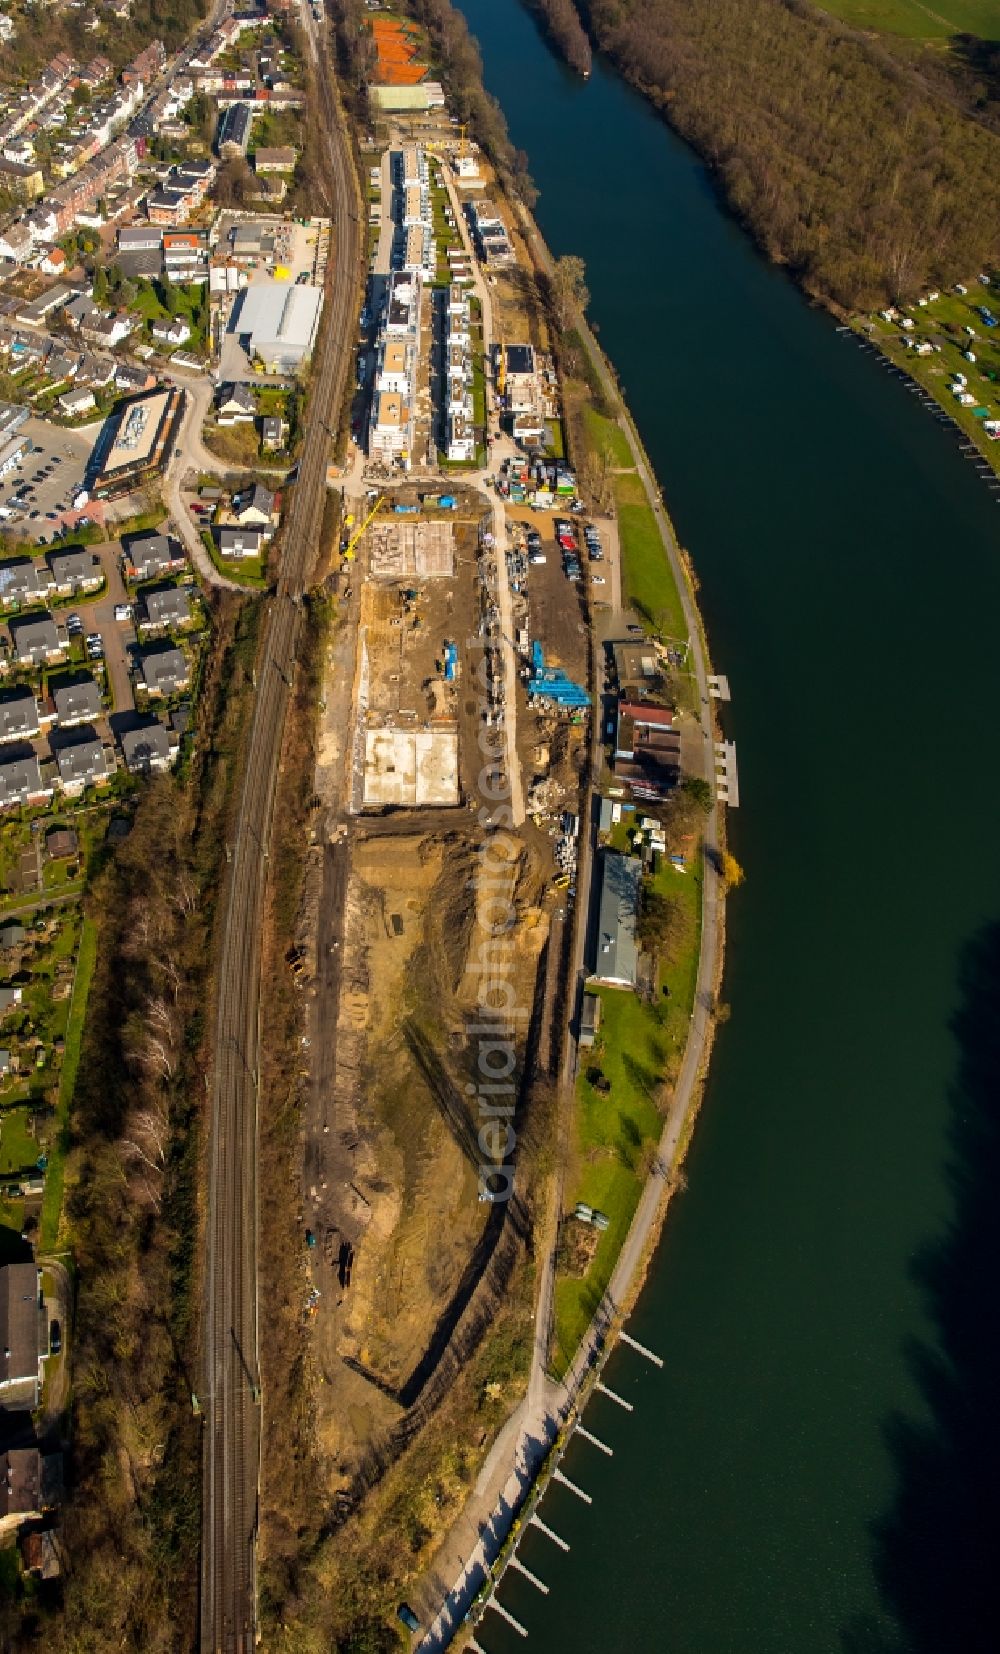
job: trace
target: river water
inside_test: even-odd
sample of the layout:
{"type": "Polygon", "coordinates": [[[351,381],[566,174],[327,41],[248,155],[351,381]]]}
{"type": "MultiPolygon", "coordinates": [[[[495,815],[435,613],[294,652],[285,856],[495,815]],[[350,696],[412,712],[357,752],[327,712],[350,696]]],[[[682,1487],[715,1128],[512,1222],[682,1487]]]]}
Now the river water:
{"type": "Polygon", "coordinates": [[[613,1356],[609,1378],[635,1406],[630,1415],[598,1396],[587,1418],[615,1455],[574,1443],[565,1467],[594,1498],[589,1508],[555,1486],[544,1515],[572,1544],[568,1556],[531,1531],[521,1553],[552,1588],[548,1598],[509,1573],[500,1596],[530,1630],[527,1645],[490,1613],[479,1638],[489,1654],[526,1646],[549,1654],[660,1650],[702,1654],[966,1654],[996,1645],[981,1567],[995,1534],[997,1332],[990,1292],[1000,1236],[997,1126],[1000,1062],[991,1026],[1000,1000],[999,776],[992,725],[1000,676],[1000,511],[943,425],[757,256],[687,147],[600,61],[585,85],[557,62],[518,0],[462,0],[494,91],[542,193],[536,214],[552,250],[583,255],[601,340],[618,369],[682,541],[693,553],[715,668],[728,674],[734,695],[725,722],[738,747],[742,804],[728,825],[748,883],[731,902],[725,995],[733,1014],[720,1033],[683,1196],[676,1201],[631,1330],[665,1358],[662,1373],[626,1350],[613,1356]]]}

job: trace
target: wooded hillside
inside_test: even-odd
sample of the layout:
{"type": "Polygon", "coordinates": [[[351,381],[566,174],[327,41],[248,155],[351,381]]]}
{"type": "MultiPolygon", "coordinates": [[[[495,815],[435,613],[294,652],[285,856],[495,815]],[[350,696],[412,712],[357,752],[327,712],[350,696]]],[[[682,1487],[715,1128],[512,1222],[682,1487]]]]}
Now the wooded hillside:
{"type": "Polygon", "coordinates": [[[880,46],[849,33],[798,0],[579,0],[594,37],[623,71],[718,170],[727,198],[771,257],[791,265],[808,291],[846,308],[870,307],[887,299],[914,298],[927,288],[976,274],[995,259],[1000,241],[1000,137],[970,117],[957,97],[932,88],[907,64],[896,64],[880,46]]]}

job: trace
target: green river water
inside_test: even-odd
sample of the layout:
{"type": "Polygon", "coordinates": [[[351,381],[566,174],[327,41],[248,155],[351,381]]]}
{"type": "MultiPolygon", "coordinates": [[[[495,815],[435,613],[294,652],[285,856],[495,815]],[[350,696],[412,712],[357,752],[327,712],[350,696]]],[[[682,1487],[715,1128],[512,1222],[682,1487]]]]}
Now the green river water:
{"type": "Polygon", "coordinates": [[[725,994],[733,1015],[720,1034],[682,1198],[677,1199],[631,1329],[666,1360],[662,1373],[625,1350],[614,1354],[608,1377],[635,1405],[629,1416],[598,1396],[586,1422],[614,1448],[614,1459],[575,1443],[565,1466],[594,1497],[589,1509],[555,1486],[543,1514],[572,1544],[568,1556],[531,1531],[521,1555],[552,1587],[548,1598],[509,1573],[500,1595],[531,1633],[526,1644],[491,1613],[478,1634],[486,1651],[675,1651],[688,1654],[967,1654],[997,1645],[986,1581],[995,1535],[997,1324],[992,1299],[998,1236],[996,1011],[1000,995],[999,777],[993,728],[1000,671],[1000,510],[943,425],[757,256],[692,154],[600,60],[586,85],[564,70],[516,0],[463,0],[487,73],[542,193],[536,215],[552,250],[583,255],[601,339],[620,375],[682,540],[694,556],[714,664],[733,685],[725,729],[737,742],[743,807],[728,822],[748,883],[730,904],[725,994]]]}

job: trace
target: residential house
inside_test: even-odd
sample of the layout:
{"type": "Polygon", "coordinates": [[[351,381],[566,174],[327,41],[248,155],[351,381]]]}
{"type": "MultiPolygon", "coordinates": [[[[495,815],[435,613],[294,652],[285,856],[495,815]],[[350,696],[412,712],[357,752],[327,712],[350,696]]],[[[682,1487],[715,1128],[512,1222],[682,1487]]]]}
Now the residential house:
{"type": "MultiPolygon", "coordinates": [[[[113,315],[104,314],[96,309],[80,323],[81,332],[88,341],[98,347],[106,349],[113,349],[129,337],[139,324],[137,319],[123,310],[113,315]]],[[[67,312],[72,307],[67,306],[67,312]]]]}
{"type": "Polygon", "coordinates": [[[13,620],[9,623],[15,657],[19,664],[36,667],[60,662],[66,656],[67,644],[60,637],[56,625],[49,614],[38,617],[13,620]]]}
{"type": "Polygon", "coordinates": [[[241,383],[228,383],[221,386],[216,396],[216,416],[220,426],[244,422],[252,422],[256,416],[256,402],[252,391],[249,386],[241,383]]]}
{"type": "Polygon", "coordinates": [[[71,796],[79,794],[89,785],[101,785],[109,780],[114,770],[114,764],[100,739],[94,734],[73,743],[59,748],[55,753],[56,762],[60,785],[65,793],[71,796]]]}
{"type": "Polygon", "coordinates": [[[23,996],[23,989],[19,986],[4,985],[0,985],[0,1018],[4,1017],[19,1006],[22,1002],[23,996]]]}
{"type": "Polygon", "coordinates": [[[76,353],[63,350],[53,349],[46,363],[46,372],[49,379],[56,386],[74,380],[78,371],[80,358],[76,353]]]}
{"type": "Polygon", "coordinates": [[[22,558],[0,564],[0,605],[21,608],[41,602],[53,589],[49,571],[42,565],[36,564],[32,559],[22,558]]]}
{"type": "Polygon", "coordinates": [[[114,379],[115,386],[130,395],[136,395],[154,387],[157,383],[156,376],[146,368],[127,362],[119,362],[115,364],[114,379]]]}
{"type": "Polygon", "coordinates": [[[241,527],[251,526],[260,527],[266,535],[273,532],[273,518],[275,506],[275,495],[260,484],[256,484],[232,497],[233,514],[241,527]]]}
{"type": "Polygon", "coordinates": [[[100,717],[102,712],[102,702],[99,687],[92,678],[86,677],[76,682],[58,686],[53,692],[53,701],[55,706],[57,722],[62,729],[85,723],[90,723],[100,717]]]}
{"type": "Polygon", "coordinates": [[[96,408],[96,400],[90,388],[75,388],[60,396],[58,401],[61,411],[69,417],[74,418],[80,417],[96,408]]]}
{"type": "Polygon", "coordinates": [[[183,565],[184,560],[166,534],[158,533],[149,533],[133,537],[123,546],[122,569],[124,578],[131,582],[141,582],[163,575],[183,565]]]}
{"type": "Polygon", "coordinates": [[[66,256],[61,247],[55,246],[45,249],[38,266],[44,273],[61,276],[66,273],[67,263],[66,256]]]}
{"type": "Polygon", "coordinates": [[[24,222],[15,222],[0,232],[0,258],[8,259],[17,264],[25,264],[31,257],[34,250],[34,242],[29,227],[24,222]]]}
{"type": "Polygon", "coordinates": [[[168,320],[156,321],[151,328],[151,336],[160,343],[172,346],[183,345],[191,336],[191,329],[189,323],[183,317],[176,317],[168,320]]]}
{"type": "Polygon", "coordinates": [[[596,982],[634,989],[637,980],[638,958],[636,927],[641,890],[642,864],[639,858],[604,849],[600,854],[600,899],[591,973],[596,982]]]}
{"type": "Polygon", "coordinates": [[[144,686],[151,697],[167,697],[187,687],[190,681],[190,665],[182,649],[169,645],[161,645],[141,651],[140,665],[144,686]]]}
{"type": "Polygon", "coordinates": [[[278,415],[265,416],[262,421],[262,444],[265,449],[271,451],[278,451],[283,447],[285,438],[285,423],[278,415]]]}
{"type": "Polygon", "coordinates": [[[78,835],[75,830],[67,827],[53,827],[45,834],[45,853],[48,860],[60,860],[69,859],[78,855],[79,845],[78,835]]]}
{"type": "Polygon", "coordinates": [[[174,753],[168,731],[159,721],[155,720],[140,727],[126,731],[121,738],[122,750],[127,769],[134,774],[147,774],[165,771],[170,766],[174,753]]]}
{"type": "Polygon", "coordinates": [[[217,540],[220,556],[238,559],[262,556],[265,546],[265,537],[261,529],[221,526],[217,531],[217,540]]]}
{"type": "Polygon", "coordinates": [[[26,938],[26,932],[23,925],[18,920],[9,920],[0,925],[0,951],[8,951],[22,944],[26,938]]]}
{"type": "Polygon", "coordinates": [[[10,161],[0,153],[0,189],[6,192],[16,200],[23,201],[32,201],[38,199],[44,191],[44,178],[41,167],[37,163],[10,161]]]}
{"type": "Polygon", "coordinates": [[[142,625],[148,630],[161,630],[169,628],[186,626],[192,618],[189,594],[183,587],[168,587],[161,590],[147,592],[144,596],[142,625]]]}
{"type": "Polygon", "coordinates": [[[34,694],[27,687],[0,696],[0,742],[9,742],[30,739],[38,734],[40,730],[38,705],[34,694]]]}
{"type": "Polygon", "coordinates": [[[223,111],[220,117],[216,139],[217,151],[223,160],[246,156],[251,133],[254,110],[245,102],[235,102],[223,111]]]}
{"type": "Polygon", "coordinates": [[[259,147],[253,157],[254,171],[259,174],[293,171],[297,161],[297,151],[292,146],[280,146],[278,147],[259,147]]]}
{"type": "Polygon", "coordinates": [[[10,1263],[0,1268],[0,1406],[14,1410],[33,1409],[39,1401],[42,1351],[47,1348],[47,1339],[42,1340],[42,1315],[39,1270],[33,1261],[10,1263]]]}
{"type": "MultiPolygon", "coordinates": [[[[51,785],[43,782],[37,757],[33,753],[23,757],[6,756],[4,749],[0,749],[0,809],[26,805],[42,804],[52,797],[53,789],[51,785]]],[[[5,749],[8,755],[11,749],[5,749]]]]}
{"type": "Polygon", "coordinates": [[[100,560],[94,553],[81,549],[71,549],[66,551],[50,552],[46,559],[50,569],[56,592],[61,596],[95,592],[101,587],[104,578],[100,560]]]}
{"type": "Polygon", "coordinates": [[[99,315],[98,308],[90,296],[86,294],[82,294],[65,305],[63,312],[63,319],[70,325],[81,330],[86,326],[89,326],[94,318],[99,315]]]}

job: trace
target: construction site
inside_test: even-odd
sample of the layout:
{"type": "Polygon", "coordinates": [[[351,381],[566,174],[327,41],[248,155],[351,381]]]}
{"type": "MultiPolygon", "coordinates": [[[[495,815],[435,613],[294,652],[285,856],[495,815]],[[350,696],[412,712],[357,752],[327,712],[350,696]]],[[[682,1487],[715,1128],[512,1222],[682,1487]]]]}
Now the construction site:
{"type": "MultiPolygon", "coordinates": [[[[512,1209],[484,1199],[474,1093],[478,1044],[473,1031],[483,988],[476,962],[489,947],[492,969],[518,983],[515,1085],[519,1110],[529,1109],[532,1086],[547,1079],[557,1058],[553,1029],[566,910],[552,841],[563,806],[576,804],[585,728],[566,708],[530,701],[526,659],[510,706],[502,682],[484,669],[499,638],[497,566],[507,575],[506,553],[492,544],[490,505],[477,489],[456,490],[453,507],[420,501],[411,486],[356,505],[342,539],[339,587],[343,618],[327,659],[316,776],[319,810],[301,932],[291,965],[305,995],[310,1083],[304,1146],[303,1216],[309,1284],[305,1308],[316,1375],[316,1436],[335,1489],[349,1490],[372,1454],[405,1434],[447,1386],[502,1293],[521,1240],[510,1229],[512,1209]],[[531,810],[514,838],[518,850],[483,884],[482,767],[508,729],[531,810]],[[500,901],[507,916],[499,936],[494,916],[500,901]]],[[[564,625],[578,666],[586,656],[576,612],[564,625]]]]}

